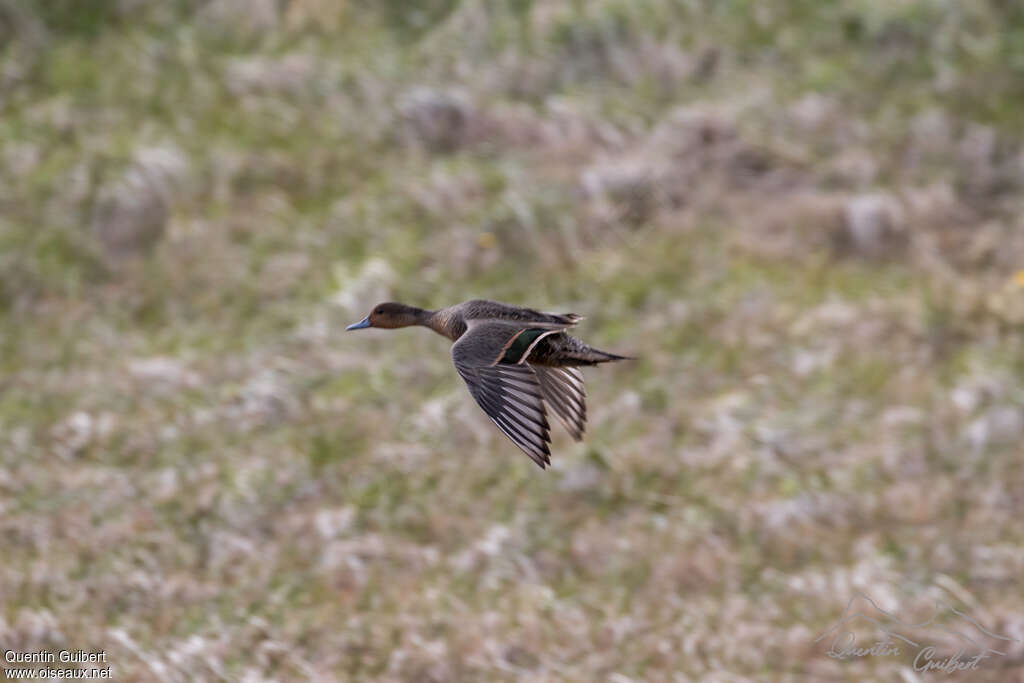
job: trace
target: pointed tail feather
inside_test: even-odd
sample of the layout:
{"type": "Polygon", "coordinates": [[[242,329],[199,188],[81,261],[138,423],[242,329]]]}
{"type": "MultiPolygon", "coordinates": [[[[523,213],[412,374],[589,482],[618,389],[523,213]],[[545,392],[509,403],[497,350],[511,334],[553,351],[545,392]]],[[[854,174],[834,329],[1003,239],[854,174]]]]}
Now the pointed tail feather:
{"type": "Polygon", "coordinates": [[[634,357],[610,353],[591,347],[585,347],[584,349],[574,350],[565,355],[562,360],[567,361],[564,365],[596,365],[601,363],[625,360],[635,360],[634,357]]]}
{"type": "Polygon", "coordinates": [[[636,360],[637,358],[633,356],[621,355],[594,349],[595,353],[602,354],[603,358],[597,362],[609,362],[623,360],[636,360]]]}

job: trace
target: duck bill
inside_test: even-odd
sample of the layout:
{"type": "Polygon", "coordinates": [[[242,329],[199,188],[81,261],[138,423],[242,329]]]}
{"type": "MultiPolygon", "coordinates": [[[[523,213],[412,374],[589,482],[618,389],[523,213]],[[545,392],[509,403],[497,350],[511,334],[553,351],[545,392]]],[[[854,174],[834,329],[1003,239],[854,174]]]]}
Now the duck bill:
{"type": "Polygon", "coordinates": [[[361,329],[368,328],[372,326],[368,316],[361,321],[348,326],[346,329],[348,331],[361,329]]]}

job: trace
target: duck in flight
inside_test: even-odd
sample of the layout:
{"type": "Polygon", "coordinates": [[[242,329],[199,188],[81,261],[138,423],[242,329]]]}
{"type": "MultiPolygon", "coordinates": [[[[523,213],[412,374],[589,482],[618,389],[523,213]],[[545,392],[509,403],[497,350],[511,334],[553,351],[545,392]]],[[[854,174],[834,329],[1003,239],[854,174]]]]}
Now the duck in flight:
{"type": "Polygon", "coordinates": [[[390,329],[417,325],[426,327],[454,341],[451,351],[455,366],[475,400],[497,426],[542,469],[550,464],[550,438],[546,407],[551,409],[576,441],[582,440],[586,419],[585,393],[582,374],[577,368],[631,358],[598,350],[569,335],[566,331],[583,318],[573,313],[553,314],[487,300],[472,300],[433,312],[395,302],[378,304],[363,321],[348,326],[347,330],[378,328],[390,329]]]}

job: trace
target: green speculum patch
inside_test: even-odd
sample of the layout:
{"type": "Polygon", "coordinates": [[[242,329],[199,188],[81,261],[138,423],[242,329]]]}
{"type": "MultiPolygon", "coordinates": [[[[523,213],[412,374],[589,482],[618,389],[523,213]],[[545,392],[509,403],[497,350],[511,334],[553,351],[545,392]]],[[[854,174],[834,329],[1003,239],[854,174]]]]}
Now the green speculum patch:
{"type": "Polygon", "coordinates": [[[550,330],[538,329],[527,329],[518,335],[498,362],[506,364],[518,364],[524,355],[536,339],[550,330]]]}

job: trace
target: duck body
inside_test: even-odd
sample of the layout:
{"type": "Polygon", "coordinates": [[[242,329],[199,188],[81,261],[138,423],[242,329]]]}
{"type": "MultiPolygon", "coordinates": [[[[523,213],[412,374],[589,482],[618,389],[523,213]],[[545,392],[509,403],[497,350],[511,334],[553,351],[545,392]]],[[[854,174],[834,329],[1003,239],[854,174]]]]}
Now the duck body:
{"type": "Polygon", "coordinates": [[[542,468],[550,464],[549,435],[546,408],[551,408],[575,440],[582,440],[586,419],[585,393],[582,376],[577,367],[628,359],[624,356],[601,351],[568,334],[566,330],[576,325],[583,317],[573,313],[555,314],[488,300],[476,299],[434,311],[392,302],[380,304],[362,321],[346,328],[351,330],[372,327],[389,329],[416,325],[427,327],[453,341],[452,355],[455,366],[476,401],[501,430],[542,468]]]}

